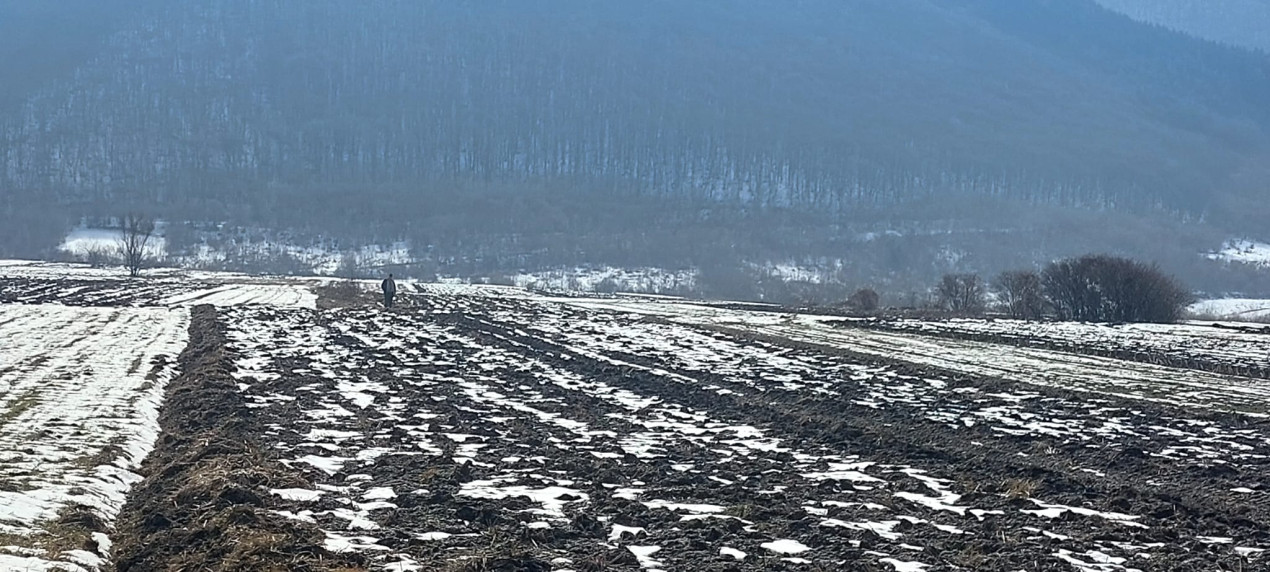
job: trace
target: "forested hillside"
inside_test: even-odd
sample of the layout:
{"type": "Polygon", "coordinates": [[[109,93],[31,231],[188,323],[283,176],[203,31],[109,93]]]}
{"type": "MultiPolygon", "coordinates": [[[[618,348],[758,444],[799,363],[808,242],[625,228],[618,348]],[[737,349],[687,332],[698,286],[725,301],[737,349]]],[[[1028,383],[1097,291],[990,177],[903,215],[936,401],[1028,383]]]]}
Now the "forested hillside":
{"type": "Polygon", "coordinates": [[[369,0],[355,3],[333,0],[115,0],[57,3],[16,0],[0,4],[0,63],[0,215],[9,220],[0,243],[42,240],[49,220],[141,206],[169,218],[336,231],[350,226],[388,238],[427,236],[471,245],[470,229],[518,229],[513,244],[572,228],[598,228],[597,209],[627,208],[643,217],[622,241],[627,251],[649,247],[638,235],[671,224],[729,226],[721,213],[739,213],[743,231],[776,208],[787,218],[815,212],[819,236],[834,235],[833,225],[863,217],[875,225],[910,226],[915,209],[961,212],[975,229],[1028,226],[982,204],[1036,205],[1244,227],[1261,214],[1270,144],[1270,58],[1145,25],[1086,0],[693,0],[369,0]]]}
{"type": "Polygon", "coordinates": [[[966,191],[1048,202],[1198,205],[1193,193],[1239,165],[1249,147],[1264,144],[1270,88],[1265,59],[1193,43],[1121,20],[1091,4],[1003,0],[803,2],[792,6],[772,0],[676,2],[560,1],[538,2],[209,0],[163,4],[122,25],[95,56],[29,94],[27,105],[6,115],[4,183],[19,189],[46,189],[69,201],[117,198],[123,192],[166,203],[186,197],[221,198],[227,186],[245,190],[278,185],[386,185],[470,179],[570,179],[630,186],[642,193],[835,208],[857,201],[887,202],[950,191],[966,191]]]}

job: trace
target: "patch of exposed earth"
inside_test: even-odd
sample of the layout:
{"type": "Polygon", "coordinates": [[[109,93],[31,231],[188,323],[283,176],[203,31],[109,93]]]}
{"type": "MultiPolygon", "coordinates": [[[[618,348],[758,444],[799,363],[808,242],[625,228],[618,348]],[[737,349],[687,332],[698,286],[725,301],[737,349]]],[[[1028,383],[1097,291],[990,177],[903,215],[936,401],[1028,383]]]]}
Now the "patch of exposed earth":
{"type": "Polygon", "coordinates": [[[398,312],[351,305],[319,314],[264,308],[231,308],[222,315],[246,405],[263,425],[271,456],[313,486],[272,488],[280,516],[322,529],[328,551],[365,555],[375,567],[400,570],[491,569],[498,561],[525,569],[666,569],[1088,570],[1233,569],[1264,564],[1268,438],[1264,423],[1256,418],[964,375],[834,352],[777,337],[725,331],[627,313],[510,296],[486,297],[455,292],[412,298],[398,312]]]}

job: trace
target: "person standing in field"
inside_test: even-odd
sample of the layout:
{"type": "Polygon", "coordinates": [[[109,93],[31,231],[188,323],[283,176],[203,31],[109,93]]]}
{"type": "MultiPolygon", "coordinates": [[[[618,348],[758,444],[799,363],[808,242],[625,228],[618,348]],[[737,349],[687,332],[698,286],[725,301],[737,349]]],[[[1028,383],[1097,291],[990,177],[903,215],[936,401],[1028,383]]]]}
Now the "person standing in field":
{"type": "Polygon", "coordinates": [[[384,297],[384,304],[386,308],[393,308],[393,302],[396,292],[396,284],[391,273],[387,278],[382,281],[381,286],[384,297]]]}

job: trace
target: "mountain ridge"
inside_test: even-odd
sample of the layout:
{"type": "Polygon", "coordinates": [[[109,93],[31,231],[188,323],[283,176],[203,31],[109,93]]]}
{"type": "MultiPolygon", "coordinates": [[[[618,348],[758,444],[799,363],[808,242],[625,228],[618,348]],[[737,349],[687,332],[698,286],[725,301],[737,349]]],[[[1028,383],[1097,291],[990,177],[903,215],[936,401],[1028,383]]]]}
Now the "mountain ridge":
{"type": "Polygon", "coordinates": [[[0,181],[9,201],[44,201],[66,212],[95,214],[129,203],[218,221],[309,199],[305,215],[321,220],[345,215],[340,209],[323,210],[315,197],[352,191],[410,204],[413,196],[484,187],[557,189],[823,212],[894,208],[936,197],[964,195],[1078,208],[1233,221],[1263,189],[1257,166],[1270,148],[1270,101],[1270,59],[1135,22],[1089,1],[1058,3],[1041,0],[806,0],[792,4],[768,0],[628,3],[615,1],[465,2],[375,0],[352,7],[330,0],[197,1],[169,4],[109,0],[121,8],[95,55],[54,79],[30,82],[21,106],[0,114],[0,181]]]}

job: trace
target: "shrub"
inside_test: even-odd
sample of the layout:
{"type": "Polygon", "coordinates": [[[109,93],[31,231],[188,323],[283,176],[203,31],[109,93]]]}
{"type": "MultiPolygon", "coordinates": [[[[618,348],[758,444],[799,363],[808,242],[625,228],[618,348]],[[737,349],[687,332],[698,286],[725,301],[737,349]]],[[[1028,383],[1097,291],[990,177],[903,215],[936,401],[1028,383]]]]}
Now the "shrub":
{"type": "Polygon", "coordinates": [[[101,268],[121,262],[115,250],[101,245],[92,245],[84,253],[84,260],[91,268],[101,268]]]}
{"type": "Polygon", "coordinates": [[[1165,274],[1157,267],[1129,259],[1104,255],[1088,255],[1083,257],[1051,263],[1043,272],[1042,279],[1045,294],[1060,319],[1086,321],[1113,322],[1146,322],[1169,323],[1179,320],[1194,297],[1173,278],[1165,274]]]}

